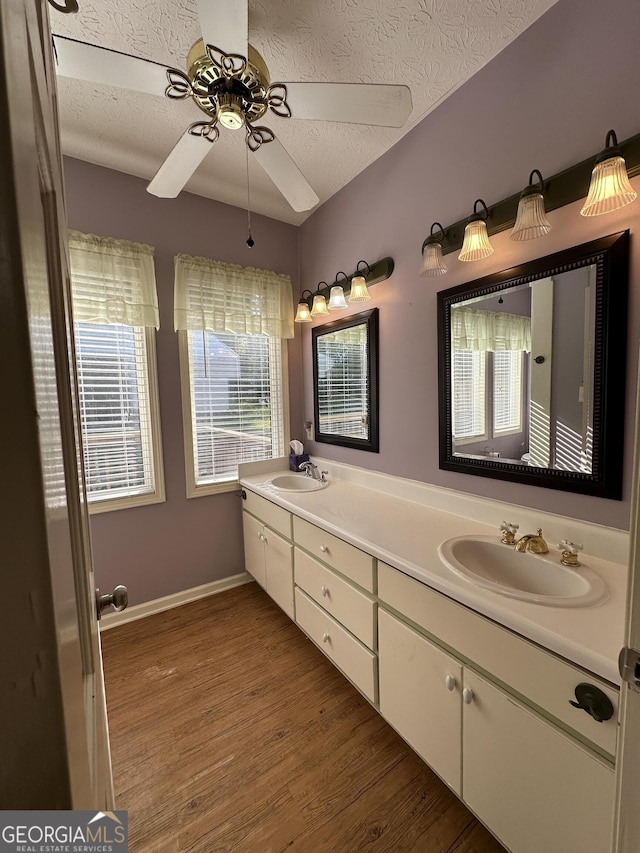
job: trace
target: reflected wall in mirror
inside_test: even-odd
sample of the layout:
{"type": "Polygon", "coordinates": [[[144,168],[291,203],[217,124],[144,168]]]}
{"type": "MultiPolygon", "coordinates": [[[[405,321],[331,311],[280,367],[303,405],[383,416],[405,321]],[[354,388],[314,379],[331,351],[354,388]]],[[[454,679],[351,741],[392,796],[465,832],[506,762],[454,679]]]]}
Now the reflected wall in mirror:
{"type": "Polygon", "coordinates": [[[378,308],[312,328],[314,391],[315,441],[379,452],[378,428],[378,308]]]}
{"type": "Polygon", "coordinates": [[[439,354],[440,468],[619,499],[622,485],[622,451],[626,353],[626,312],[628,277],[628,232],[622,232],[438,293],[439,354]]]}

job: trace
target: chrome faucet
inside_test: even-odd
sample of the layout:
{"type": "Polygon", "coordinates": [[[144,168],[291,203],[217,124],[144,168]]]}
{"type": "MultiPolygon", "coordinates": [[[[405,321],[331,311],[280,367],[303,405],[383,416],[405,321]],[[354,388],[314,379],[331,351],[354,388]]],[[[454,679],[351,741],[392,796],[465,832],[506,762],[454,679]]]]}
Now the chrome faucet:
{"type": "Polygon", "coordinates": [[[314,479],[318,480],[322,479],[318,473],[318,469],[316,465],[310,461],[305,461],[299,465],[299,470],[304,471],[305,475],[314,479]]]}
{"type": "Polygon", "coordinates": [[[536,554],[546,554],[549,550],[547,544],[542,536],[542,529],[538,528],[537,534],[526,534],[519,538],[515,544],[515,550],[519,552],[530,552],[536,554]]]}
{"type": "Polygon", "coordinates": [[[325,470],[319,473],[316,465],[309,461],[299,464],[299,470],[304,471],[305,475],[315,480],[319,480],[323,483],[327,483],[326,476],[329,472],[325,470]]]}

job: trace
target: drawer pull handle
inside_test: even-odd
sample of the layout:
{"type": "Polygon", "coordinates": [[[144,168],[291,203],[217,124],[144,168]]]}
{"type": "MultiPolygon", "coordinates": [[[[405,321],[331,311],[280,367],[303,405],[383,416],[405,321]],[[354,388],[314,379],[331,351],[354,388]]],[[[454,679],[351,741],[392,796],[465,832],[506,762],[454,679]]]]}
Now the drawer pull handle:
{"type": "Polygon", "coordinates": [[[329,591],[327,587],[326,586],[322,586],[321,589],[321,593],[323,597],[327,597],[329,595],[329,591]]]}
{"type": "Polygon", "coordinates": [[[472,688],[464,688],[462,695],[465,703],[469,705],[473,702],[474,698],[474,694],[472,688]]]}
{"type": "Polygon", "coordinates": [[[328,546],[325,545],[321,545],[320,547],[320,551],[323,553],[328,553],[329,551],[329,550],[328,546]]]}
{"type": "Polygon", "coordinates": [[[450,674],[446,676],[445,680],[445,684],[447,688],[450,692],[454,690],[456,685],[456,681],[455,677],[450,674]]]}
{"type": "Polygon", "coordinates": [[[322,637],[323,644],[324,643],[326,643],[330,641],[330,636],[328,633],[324,633],[322,637]]]}
{"type": "Polygon", "coordinates": [[[594,685],[586,683],[581,683],[576,686],[575,691],[576,701],[568,700],[573,707],[584,710],[598,722],[602,722],[611,719],[614,713],[614,707],[610,699],[604,692],[594,685]]]}

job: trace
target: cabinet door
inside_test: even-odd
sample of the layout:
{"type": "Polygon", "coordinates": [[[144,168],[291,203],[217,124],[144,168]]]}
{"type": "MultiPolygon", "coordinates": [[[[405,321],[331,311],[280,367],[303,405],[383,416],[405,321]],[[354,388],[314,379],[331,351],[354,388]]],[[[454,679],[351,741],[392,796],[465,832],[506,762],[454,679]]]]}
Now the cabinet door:
{"type": "Polygon", "coordinates": [[[271,530],[263,528],[264,555],[266,571],[266,591],[291,619],[294,619],[293,586],[293,545],[271,530]]]}
{"type": "Polygon", "coordinates": [[[263,588],[266,588],[266,579],[263,536],[263,525],[250,515],[244,512],[243,517],[243,529],[245,556],[245,568],[263,588]]]}
{"type": "Polygon", "coordinates": [[[464,687],[473,691],[470,704],[464,704],[463,725],[463,799],[505,846],[517,853],[540,853],[547,850],[556,853],[605,853],[610,850],[614,791],[614,769],[563,733],[469,670],[465,670],[464,687]]]}
{"type": "Polygon", "coordinates": [[[460,663],[442,651],[416,632],[380,608],[378,615],[379,673],[380,713],[430,766],[456,793],[460,794],[461,734],[461,691],[462,669],[460,663]]]}

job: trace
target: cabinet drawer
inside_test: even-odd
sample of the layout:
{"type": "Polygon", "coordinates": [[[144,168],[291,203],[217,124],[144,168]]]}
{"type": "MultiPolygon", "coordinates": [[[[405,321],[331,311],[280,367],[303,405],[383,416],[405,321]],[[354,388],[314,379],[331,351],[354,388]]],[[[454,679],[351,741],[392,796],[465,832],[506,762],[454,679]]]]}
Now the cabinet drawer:
{"type": "Polygon", "coordinates": [[[244,502],[244,509],[260,519],[267,525],[289,539],[292,539],[291,520],[291,513],[245,488],[246,498],[244,502]]]}
{"type": "Polygon", "coordinates": [[[376,643],[376,606],[373,600],[357,589],[344,579],[296,547],[294,553],[295,583],[368,647],[374,650],[376,643]]]}
{"type": "Polygon", "coordinates": [[[374,591],[374,572],[373,557],[327,532],[296,516],[293,520],[294,542],[371,593],[374,591]]]}
{"type": "Polygon", "coordinates": [[[378,566],[378,586],[380,599],[462,657],[484,670],[588,740],[613,757],[616,752],[618,691],[606,682],[566,662],[550,653],[391,567],[380,562],[378,566]],[[597,722],[584,711],[568,704],[574,698],[575,685],[584,682],[596,685],[607,694],[614,706],[614,716],[606,722],[597,722]]]}
{"type": "Polygon", "coordinates": [[[310,599],[303,591],[295,588],[295,602],[296,622],[302,629],[360,690],[373,704],[377,701],[377,663],[376,656],[356,639],[336,621],[310,599]]]}

